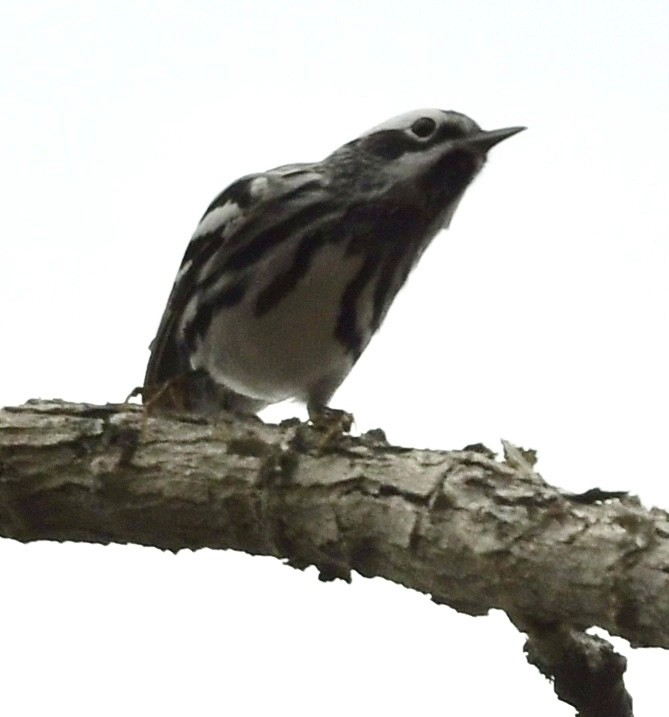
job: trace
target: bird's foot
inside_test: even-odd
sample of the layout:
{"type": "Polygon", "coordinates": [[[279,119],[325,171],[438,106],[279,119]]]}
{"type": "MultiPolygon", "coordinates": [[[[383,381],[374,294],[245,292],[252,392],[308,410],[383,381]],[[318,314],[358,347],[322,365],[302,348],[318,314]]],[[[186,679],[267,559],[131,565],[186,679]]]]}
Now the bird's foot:
{"type": "Polygon", "coordinates": [[[309,408],[309,417],[313,428],[323,435],[320,447],[320,451],[326,448],[335,440],[345,434],[349,433],[354,422],[354,418],[352,414],[343,410],[335,409],[325,406],[321,406],[316,408],[309,408]]]}

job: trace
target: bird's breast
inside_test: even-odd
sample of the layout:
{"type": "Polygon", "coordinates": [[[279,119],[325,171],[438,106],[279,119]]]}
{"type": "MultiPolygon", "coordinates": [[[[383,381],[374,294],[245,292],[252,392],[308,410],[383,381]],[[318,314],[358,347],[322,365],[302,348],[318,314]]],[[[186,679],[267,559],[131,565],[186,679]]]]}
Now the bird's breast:
{"type": "MultiPolygon", "coordinates": [[[[308,267],[287,292],[278,292],[271,304],[267,304],[268,288],[281,272],[289,272],[296,262],[296,252],[287,251],[283,257],[268,257],[266,265],[255,266],[244,298],[238,303],[215,313],[210,326],[197,348],[193,363],[195,368],[205,368],[219,381],[238,393],[272,402],[293,398],[307,400],[313,388],[326,379],[336,385],[343,380],[352,367],[354,360],[349,350],[338,341],[335,334],[344,292],[359,272],[362,262],[361,255],[347,255],[345,242],[321,245],[308,259],[308,267]]],[[[360,296],[360,315],[364,315],[369,296],[363,292],[360,296]]]]}

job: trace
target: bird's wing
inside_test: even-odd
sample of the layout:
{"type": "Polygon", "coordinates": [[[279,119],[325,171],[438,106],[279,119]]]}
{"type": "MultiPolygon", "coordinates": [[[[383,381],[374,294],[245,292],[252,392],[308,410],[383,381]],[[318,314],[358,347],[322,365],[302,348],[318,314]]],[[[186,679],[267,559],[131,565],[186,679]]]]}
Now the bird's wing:
{"type": "Polygon", "coordinates": [[[183,258],[156,335],[150,346],[150,355],[144,381],[144,399],[149,398],[168,381],[192,370],[182,336],[185,318],[197,327],[197,317],[185,317],[186,312],[197,310],[197,301],[192,300],[199,290],[206,289],[231,262],[239,266],[252,261],[259,248],[252,241],[266,230],[268,222],[276,219],[295,196],[310,186],[318,185],[321,176],[310,169],[314,165],[288,165],[270,171],[246,176],[235,182],[218,195],[207,208],[192,237],[183,258]]]}

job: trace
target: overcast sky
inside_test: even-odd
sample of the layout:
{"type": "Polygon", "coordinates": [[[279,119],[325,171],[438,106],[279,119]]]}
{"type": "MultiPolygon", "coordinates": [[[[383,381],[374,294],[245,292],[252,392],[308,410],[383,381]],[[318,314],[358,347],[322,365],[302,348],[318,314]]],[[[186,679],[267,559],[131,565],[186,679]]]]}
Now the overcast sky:
{"type": "MultiPolygon", "coordinates": [[[[0,326],[4,340],[0,404],[9,406],[37,396],[96,402],[119,401],[141,381],[152,337],[190,234],[212,197],[238,176],[288,162],[315,160],[389,116],[429,105],[466,112],[487,129],[521,124],[530,128],[491,151],[489,164],[467,193],[448,232],[438,236],[333,404],[353,412],[361,431],[381,425],[394,443],[452,449],[480,440],[498,450],[500,437],[539,450],[539,470],[549,482],[577,492],[594,486],[636,492],[646,504],[669,508],[669,343],[668,248],[669,6],[664,2],[383,1],[351,2],[5,2],[0,15],[0,126],[0,188],[3,198],[0,276],[0,326]]],[[[136,547],[18,545],[2,540],[0,708],[4,714],[139,715],[293,714],[505,714],[565,717],[574,711],[554,701],[549,685],[523,661],[522,640],[501,616],[469,619],[382,580],[324,585],[273,560],[205,551],[174,556],[136,547]]],[[[657,651],[635,651],[616,641],[629,660],[628,683],[640,717],[669,713],[668,658],[657,651]]],[[[274,411],[273,416],[304,415],[291,404],[274,411]]]]}

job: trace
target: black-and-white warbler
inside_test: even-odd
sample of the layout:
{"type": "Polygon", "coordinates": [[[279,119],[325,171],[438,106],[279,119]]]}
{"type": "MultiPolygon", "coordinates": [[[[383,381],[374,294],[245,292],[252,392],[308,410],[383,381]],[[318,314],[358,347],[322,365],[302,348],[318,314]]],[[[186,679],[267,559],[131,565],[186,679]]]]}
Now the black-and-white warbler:
{"type": "Polygon", "coordinates": [[[305,402],[312,418],[327,414],[329,400],[359,358],[421,254],[440,229],[447,227],[465,190],[482,167],[490,147],[524,129],[520,126],[484,132],[472,119],[458,112],[429,109],[408,113],[377,126],[317,163],[287,165],[237,180],[214,199],[200,221],[186,251],[151,350],[143,390],[144,402],[210,413],[224,408],[253,414],[265,406],[290,398],[305,402]]]}

